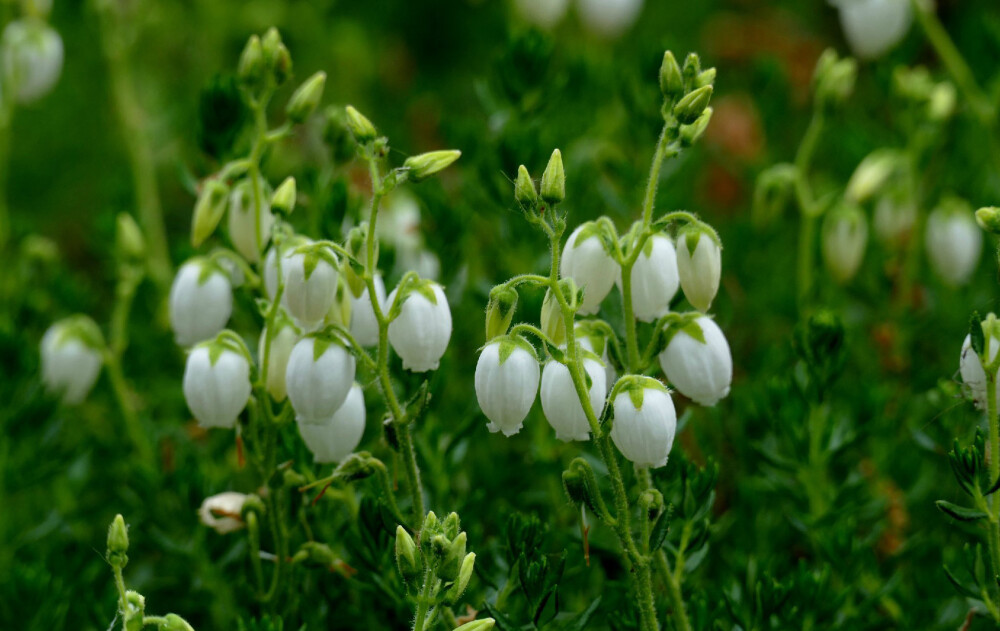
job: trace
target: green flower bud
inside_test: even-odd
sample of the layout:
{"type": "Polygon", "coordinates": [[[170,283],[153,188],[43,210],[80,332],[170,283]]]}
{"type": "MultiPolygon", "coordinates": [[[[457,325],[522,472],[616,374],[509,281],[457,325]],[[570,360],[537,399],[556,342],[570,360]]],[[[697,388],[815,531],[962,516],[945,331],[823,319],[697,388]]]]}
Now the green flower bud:
{"type": "Polygon", "coordinates": [[[270,63],[272,62],[277,53],[279,47],[282,43],[282,41],[280,33],[276,27],[270,27],[265,33],[262,39],[262,48],[265,59],[270,63]]]}
{"type": "Polygon", "coordinates": [[[124,627],[125,631],[141,631],[144,625],[144,619],[145,601],[143,596],[134,590],[128,590],[125,595],[125,605],[123,613],[124,627]]]}
{"type": "Polygon", "coordinates": [[[646,514],[647,520],[652,522],[657,518],[664,505],[662,493],[656,489],[648,489],[640,494],[639,499],[639,505],[646,514]]]}
{"type": "Polygon", "coordinates": [[[166,615],[159,626],[160,631],[194,631],[193,627],[186,621],[178,615],[172,613],[166,615]]]}
{"type": "Polygon", "coordinates": [[[241,517],[246,521],[251,512],[256,514],[263,515],[265,511],[265,505],[262,499],[257,494],[248,494],[243,500],[242,506],[240,510],[241,517]]]}
{"type": "Polygon", "coordinates": [[[552,154],[542,177],[540,189],[542,199],[551,204],[559,204],[565,197],[565,175],[560,149],[555,149],[552,154]]]}
{"type": "Polygon", "coordinates": [[[566,341],[566,328],[561,308],[557,300],[549,289],[544,298],[541,313],[540,322],[542,330],[555,345],[563,345],[566,341]]]}
{"type": "Polygon", "coordinates": [[[127,562],[127,553],[129,546],[127,527],[121,514],[117,514],[113,520],[109,527],[107,539],[107,560],[113,565],[119,567],[124,567],[127,562]]]}
{"type": "Polygon", "coordinates": [[[951,117],[955,110],[957,101],[957,97],[955,88],[950,82],[943,82],[935,85],[930,94],[928,105],[928,117],[934,121],[942,121],[951,117]]]}
{"type": "Polygon", "coordinates": [[[339,464],[333,473],[337,478],[346,482],[360,480],[368,477],[374,474],[375,470],[371,462],[371,456],[366,452],[352,454],[339,464]]]}
{"type": "Polygon", "coordinates": [[[528,171],[524,165],[519,165],[518,170],[514,193],[516,202],[524,209],[529,210],[537,203],[538,195],[533,182],[528,171]]]}
{"type": "Polygon", "coordinates": [[[676,99],[683,95],[684,91],[684,87],[683,78],[680,67],[672,52],[668,50],[664,54],[659,74],[659,82],[661,91],[664,96],[669,99],[676,99]]]}
{"type": "Polygon", "coordinates": [[[462,625],[453,631],[489,631],[493,629],[496,621],[492,618],[487,618],[480,620],[476,620],[462,625]]]}
{"type": "Polygon", "coordinates": [[[683,97],[673,108],[673,114],[681,124],[691,124],[696,122],[708,106],[712,96],[714,88],[710,85],[706,85],[692,91],[683,97]]]}
{"type": "Polygon", "coordinates": [[[821,57],[817,64],[814,76],[814,81],[817,102],[822,106],[833,106],[843,102],[852,94],[857,74],[857,62],[851,58],[839,59],[834,51],[827,50],[821,57]]]}
{"type": "Polygon", "coordinates": [[[458,514],[452,511],[445,519],[442,525],[442,529],[445,536],[450,540],[451,540],[458,536],[460,532],[460,520],[458,514]]]}
{"type": "Polygon", "coordinates": [[[116,225],[116,248],[120,256],[126,259],[137,260],[145,259],[145,242],[141,230],[131,215],[123,212],[118,214],[116,225]]]}
{"type": "MultiPolygon", "coordinates": [[[[455,604],[467,588],[472,576],[476,557],[475,553],[468,553],[463,560],[457,577],[453,584],[448,590],[445,595],[445,602],[448,604],[455,604]]],[[[476,628],[489,629],[493,627],[492,619],[488,619],[490,625],[482,627],[472,627],[468,626],[480,622],[486,622],[486,620],[473,622],[463,626],[459,629],[468,629],[476,628]]]]}
{"type": "Polygon", "coordinates": [[[486,341],[491,340],[496,337],[506,334],[513,320],[519,296],[515,288],[505,285],[502,285],[492,288],[486,314],[486,341]]]}
{"type": "Polygon", "coordinates": [[[422,537],[426,541],[428,536],[439,533],[440,531],[440,524],[436,515],[433,511],[430,511],[425,518],[422,530],[422,537]]]}
{"type": "Polygon", "coordinates": [[[701,73],[700,57],[696,53],[689,53],[686,58],[682,68],[682,74],[684,85],[687,90],[693,89],[697,78],[701,73]]]}
{"type": "Polygon", "coordinates": [[[428,152],[407,158],[404,162],[404,167],[409,169],[408,174],[409,179],[414,182],[419,182],[441,171],[449,166],[461,156],[461,151],[455,150],[440,150],[438,151],[428,152]]]}
{"type": "MultiPolygon", "coordinates": [[[[354,258],[360,260],[363,258],[366,246],[367,236],[367,223],[363,223],[361,226],[357,226],[351,229],[346,240],[346,248],[354,258]]],[[[366,288],[366,284],[361,275],[362,270],[355,270],[348,260],[342,267],[343,273],[349,288],[354,298],[360,298],[366,288]]],[[[377,241],[376,243],[376,260],[377,258],[377,241]]]]}
{"type": "Polygon", "coordinates": [[[880,149],[871,153],[862,160],[850,178],[844,196],[850,201],[861,203],[865,202],[882,189],[901,164],[902,159],[897,151],[885,149],[880,149]]]}
{"type": "Polygon", "coordinates": [[[459,573],[463,562],[466,556],[467,536],[465,532],[461,532],[450,544],[438,572],[439,577],[447,581],[454,581],[459,577],[459,573]]]}
{"type": "Polygon", "coordinates": [[[322,97],[326,79],[326,72],[320,71],[314,74],[297,88],[287,104],[286,113],[289,120],[296,124],[304,122],[316,109],[322,97]]]}
{"type": "Polygon", "coordinates": [[[713,85],[717,75],[717,70],[713,67],[699,73],[695,79],[695,84],[698,88],[710,85],[713,85]]]}
{"type": "Polygon", "coordinates": [[[593,513],[597,515],[604,515],[606,511],[603,505],[603,501],[600,497],[595,476],[591,467],[583,458],[575,458],[567,469],[562,473],[563,486],[571,502],[576,505],[584,505],[593,513]]]}
{"type": "Polygon", "coordinates": [[[443,560],[450,546],[450,542],[444,534],[434,534],[431,538],[430,542],[432,551],[435,556],[443,560]]]}
{"type": "Polygon", "coordinates": [[[271,68],[276,85],[281,85],[290,79],[292,72],[292,62],[290,54],[288,50],[282,42],[278,48],[273,60],[271,68]]]}
{"type": "Polygon", "coordinates": [[[395,554],[398,567],[401,575],[406,582],[416,578],[420,575],[421,569],[414,540],[402,525],[397,526],[395,544],[395,554]]]}
{"type": "Polygon", "coordinates": [[[377,135],[376,129],[369,119],[367,118],[352,106],[348,105],[345,109],[347,117],[347,123],[350,130],[359,144],[364,144],[375,139],[377,135]]]}
{"type": "Polygon", "coordinates": [[[279,186],[272,196],[270,207],[274,211],[289,215],[293,212],[296,202],[297,193],[296,182],[294,176],[288,176],[279,186]]]}
{"type": "Polygon", "coordinates": [[[237,73],[240,80],[243,84],[249,87],[256,87],[262,82],[265,71],[265,66],[264,55],[261,40],[257,35],[252,35],[247,42],[242,52],[238,65],[237,73]]]}
{"type": "Polygon", "coordinates": [[[680,138],[682,146],[689,147],[693,145],[704,133],[711,119],[713,112],[713,108],[709,106],[705,108],[702,113],[695,122],[689,125],[682,125],[680,129],[680,138]]]}
{"type": "Polygon", "coordinates": [[[1000,235],[1000,208],[996,207],[984,207],[977,210],[975,214],[977,222],[982,229],[994,235],[1000,235]]]}
{"type": "Polygon", "coordinates": [[[225,212],[229,193],[228,187],[221,181],[214,179],[209,179],[203,183],[202,188],[195,205],[192,223],[191,241],[194,247],[198,247],[209,237],[213,234],[225,212]]]}

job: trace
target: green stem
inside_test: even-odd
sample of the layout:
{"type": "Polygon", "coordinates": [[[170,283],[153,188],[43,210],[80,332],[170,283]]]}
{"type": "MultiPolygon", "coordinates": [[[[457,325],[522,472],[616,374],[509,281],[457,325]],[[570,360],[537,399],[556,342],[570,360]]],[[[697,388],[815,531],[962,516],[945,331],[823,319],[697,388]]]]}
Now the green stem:
{"type": "Polygon", "coordinates": [[[5,252],[12,230],[7,195],[8,172],[9,160],[11,125],[13,111],[10,98],[0,100],[0,253],[5,252]]]}
{"type": "Polygon", "coordinates": [[[134,405],[132,394],[125,378],[119,358],[110,352],[105,352],[105,364],[111,386],[125,425],[125,430],[143,462],[152,463],[152,451],[148,440],[143,430],[134,405]]]}
{"type": "Polygon", "coordinates": [[[425,627],[427,615],[430,605],[430,597],[431,583],[435,580],[432,572],[432,568],[429,566],[425,573],[423,585],[417,603],[417,608],[414,620],[413,631],[423,631],[425,627]]]}
{"type": "MultiPolygon", "coordinates": [[[[989,427],[990,452],[989,465],[989,482],[993,485],[1000,477],[1000,416],[998,418],[996,369],[991,365],[987,374],[987,415],[989,427]]],[[[996,580],[1000,575],[1000,494],[994,493],[990,501],[991,514],[989,518],[989,546],[991,554],[992,571],[994,580],[988,582],[997,588],[997,594],[1000,599],[1000,584],[996,580]]]]}
{"type": "MultiPolygon", "coordinates": [[[[677,562],[673,571],[671,571],[665,550],[661,547],[652,555],[652,561],[664,584],[667,588],[667,593],[671,603],[672,615],[676,628],[680,631],[690,631],[691,627],[687,614],[681,591],[684,569],[683,554],[690,536],[690,523],[685,523],[680,546],[677,562]]],[[[653,488],[651,475],[648,467],[637,471],[640,488],[641,492],[653,488]]]]}
{"type": "Polygon", "coordinates": [[[808,171],[824,125],[824,118],[820,108],[816,107],[797,152],[795,160],[796,167],[794,189],[802,220],[799,237],[798,266],[797,273],[799,309],[804,310],[813,283],[814,249],[816,236],[817,220],[822,211],[816,205],[808,179],[808,171]]]}

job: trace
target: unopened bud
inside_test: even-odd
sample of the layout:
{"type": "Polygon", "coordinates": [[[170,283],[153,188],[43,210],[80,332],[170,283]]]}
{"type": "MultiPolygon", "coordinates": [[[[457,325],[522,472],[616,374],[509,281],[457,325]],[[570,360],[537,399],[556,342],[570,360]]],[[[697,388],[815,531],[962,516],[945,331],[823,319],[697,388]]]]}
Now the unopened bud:
{"type": "Polygon", "coordinates": [[[145,257],[145,241],[139,227],[131,215],[127,213],[119,213],[117,217],[116,234],[116,247],[119,255],[127,259],[140,260],[145,257]]]}
{"type": "Polygon", "coordinates": [[[542,331],[557,346],[566,343],[566,331],[565,322],[560,304],[550,289],[545,294],[541,311],[540,323],[542,331]]]}
{"type": "Polygon", "coordinates": [[[695,53],[689,53],[686,57],[682,69],[682,75],[685,87],[690,90],[695,86],[696,78],[701,72],[700,57],[695,53]]]}
{"type": "Polygon", "coordinates": [[[302,123],[314,112],[321,100],[326,80],[326,72],[320,71],[314,74],[297,88],[290,99],[286,108],[288,119],[293,123],[302,123]]]}
{"type": "Polygon", "coordinates": [[[260,84],[264,76],[265,68],[264,54],[260,38],[256,35],[252,35],[249,39],[243,50],[239,61],[237,73],[241,82],[250,87],[254,87],[260,84]]]}
{"type": "Polygon", "coordinates": [[[518,174],[516,179],[514,192],[516,201],[523,209],[527,210],[533,208],[538,199],[538,195],[533,182],[529,173],[524,165],[518,166],[518,174]]]}
{"type": "Polygon", "coordinates": [[[274,193],[270,204],[271,210],[287,215],[292,213],[296,204],[297,192],[296,181],[293,176],[288,176],[281,184],[274,193]]]}
{"type": "Polygon", "coordinates": [[[407,158],[404,163],[404,167],[409,169],[408,174],[408,178],[414,182],[418,182],[445,169],[458,159],[461,155],[461,151],[455,150],[441,150],[421,154],[407,158]]]}
{"type": "Polygon", "coordinates": [[[352,106],[348,105],[345,109],[347,117],[347,123],[350,130],[359,144],[364,144],[376,138],[377,132],[372,122],[352,106]]]}
{"type": "Polygon", "coordinates": [[[432,510],[426,516],[423,524],[422,533],[422,537],[426,537],[429,535],[438,533],[440,530],[440,524],[436,515],[432,510]]]}
{"type": "Polygon", "coordinates": [[[461,532],[451,543],[444,557],[444,559],[437,574],[443,579],[447,581],[454,581],[459,577],[459,573],[463,562],[466,556],[467,536],[465,532],[461,532]]]}
{"type": "Polygon", "coordinates": [[[166,615],[159,626],[160,631],[194,631],[193,627],[186,621],[178,615],[172,613],[166,615]]]}
{"type": "Polygon", "coordinates": [[[680,130],[680,138],[682,146],[689,147],[693,145],[704,133],[711,120],[714,109],[710,106],[705,108],[702,113],[695,122],[689,125],[683,125],[680,130]]]}
{"type": "MultiPolygon", "coordinates": [[[[467,588],[472,576],[476,557],[475,553],[468,553],[463,560],[457,577],[453,584],[446,593],[445,598],[445,602],[449,604],[455,604],[467,588]]],[[[489,629],[493,626],[491,618],[489,626],[481,627],[469,627],[469,625],[463,625],[460,629],[474,628],[489,629]]],[[[487,622],[485,621],[477,621],[468,624],[474,624],[477,622],[487,622]]]]}
{"type": "Polygon", "coordinates": [[[713,67],[699,73],[695,79],[695,86],[700,88],[709,85],[713,85],[717,75],[717,70],[713,67]]]}
{"type": "Polygon", "coordinates": [[[518,301],[518,293],[514,288],[506,285],[502,285],[494,288],[490,293],[490,300],[487,308],[486,319],[486,336],[487,342],[498,336],[506,334],[512,322],[518,301]]]}
{"type": "Polygon", "coordinates": [[[456,628],[454,631],[489,631],[493,629],[495,625],[495,620],[492,618],[487,618],[485,619],[472,621],[456,628]]]}
{"type": "Polygon", "coordinates": [[[442,524],[442,530],[445,536],[450,540],[456,538],[460,532],[460,520],[458,514],[455,512],[451,512],[445,519],[442,524]]]}
{"type": "Polygon", "coordinates": [[[421,570],[417,555],[415,543],[409,533],[400,525],[396,529],[395,550],[396,560],[401,575],[406,582],[419,576],[421,570]]]}
{"type": "Polygon", "coordinates": [[[274,57],[271,68],[276,85],[281,85],[290,79],[292,72],[292,62],[290,54],[288,50],[282,42],[278,47],[277,52],[274,57]]]}
{"type": "Polygon", "coordinates": [[[1000,208],[996,207],[984,207],[977,210],[975,214],[977,222],[982,229],[994,235],[1000,235],[1000,208]]]}
{"type": "Polygon", "coordinates": [[[706,85],[692,91],[683,97],[673,108],[673,113],[681,124],[691,124],[697,121],[708,106],[712,96],[714,88],[710,85],[706,85]]]}
{"type": "Polygon", "coordinates": [[[551,204],[559,204],[565,197],[565,174],[560,149],[555,149],[552,154],[542,177],[540,191],[542,199],[551,204]]]}
{"type": "Polygon", "coordinates": [[[107,557],[109,562],[113,565],[120,567],[124,567],[127,562],[127,558],[126,554],[129,547],[129,542],[127,528],[122,515],[117,514],[109,527],[107,539],[107,557]]]}
{"type": "Polygon", "coordinates": [[[680,97],[684,91],[683,79],[680,67],[672,52],[668,50],[664,54],[659,74],[659,82],[661,91],[664,96],[669,99],[675,99],[680,97]]]}
{"type": "Polygon", "coordinates": [[[880,191],[896,170],[902,160],[897,151],[881,149],[873,152],[864,158],[855,170],[848,183],[844,196],[850,201],[860,203],[864,202],[880,191]]]}
{"type": "Polygon", "coordinates": [[[198,247],[209,237],[213,234],[225,211],[229,193],[228,187],[220,181],[215,179],[209,179],[203,183],[202,189],[196,201],[192,223],[191,240],[194,247],[198,247]]]}

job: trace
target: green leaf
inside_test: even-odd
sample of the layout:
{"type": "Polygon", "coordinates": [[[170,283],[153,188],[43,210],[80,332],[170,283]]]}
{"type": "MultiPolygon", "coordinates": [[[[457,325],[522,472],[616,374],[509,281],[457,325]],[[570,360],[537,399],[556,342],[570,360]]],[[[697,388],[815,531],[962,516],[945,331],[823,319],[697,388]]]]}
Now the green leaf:
{"type": "Polygon", "coordinates": [[[562,631],[582,631],[586,628],[601,602],[601,597],[599,596],[593,600],[589,607],[573,618],[562,627],[562,631]]]}
{"type": "Polygon", "coordinates": [[[650,538],[650,548],[652,552],[658,551],[662,546],[665,541],[670,529],[670,523],[673,512],[673,506],[671,505],[659,516],[651,531],[650,538]]]}
{"type": "Polygon", "coordinates": [[[944,500],[939,500],[934,503],[940,510],[955,519],[961,521],[971,522],[980,520],[988,517],[987,513],[979,510],[962,507],[944,500]]]}
{"type": "Polygon", "coordinates": [[[960,594],[966,597],[979,600],[982,600],[982,595],[966,587],[958,580],[947,566],[943,565],[942,567],[948,579],[960,594]]]}

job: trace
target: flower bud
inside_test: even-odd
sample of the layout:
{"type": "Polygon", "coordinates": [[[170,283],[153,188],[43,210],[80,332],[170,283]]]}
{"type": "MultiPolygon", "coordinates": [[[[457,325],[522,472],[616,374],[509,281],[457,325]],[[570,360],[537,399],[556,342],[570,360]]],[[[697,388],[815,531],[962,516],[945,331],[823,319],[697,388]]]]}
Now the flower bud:
{"type": "Polygon", "coordinates": [[[682,125],[680,129],[680,139],[683,147],[691,147],[701,138],[708,126],[711,120],[714,110],[709,106],[704,109],[702,113],[695,122],[689,125],[682,125]]]}
{"type": "Polygon", "coordinates": [[[1000,208],[996,207],[982,207],[975,212],[976,220],[979,226],[984,230],[995,235],[1000,235],[1000,208]]]}
{"type": "Polygon", "coordinates": [[[404,168],[409,169],[408,174],[408,178],[414,182],[419,182],[445,169],[457,160],[461,155],[461,151],[455,150],[440,150],[409,157],[404,161],[404,168]]]}
{"type": "Polygon", "coordinates": [[[178,346],[187,347],[215,336],[224,328],[232,312],[232,288],[229,279],[221,270],[204,259],[196,258],[188,261],[179,269],[172,284],[169,296],[169,309],[170,321],[178,346]]]}
{"type": "Polygon", "coordinates": [[[319,425],[306,423],[300,420],[298,424],[300,433],[307,447],[314,456],[314,462],[318,464],[339,463],[356,450],[361,441],[364,432],[366,420],[366,410],[362,387],[355,382],[351,388],[342,406],[324,423],[319,425]]]}
{"type": "Polygon", "coordinates": [[[266,387],[268,392],[277,403],[285,400],[287,394],[286,387],[286,369],[291,352],[298,340],[299,334],[290,320],[280,316],[275,322],[274,332],[271,340],[269,353],[265,346],[268,334],[268,328],[264,328],[261,333],[258,348],[258,359],[262,369],[266,357],[268,362],[266,387]]]}
{"type": "Polygon", "coordinates": [[[144,624],[145,599],[142,595],[133,590],[127,590],[125,594],[123,611],[121,611],[123,619],[123,627],[124,631],[142,631],[144,624]]]}
{"type": "Polygon", "coordinates": [[[372,122],[352,106],[348,105],[345,109],[347,117],[347,123],[350,130],[359,144],[364,144],[376,138],[377,132],[372,122]]]}
{"type": "Polygon", "coordinates": [[[515,196],[515,201],[525,210],[531,210],[537,202],[538,196],[534,183],[528,171],[524,165],[519,165],[518,170],[518,174],[516,179],[514,192],[515,196]]]}
{"type": "Polygon", "coordinates": [[[478,403],[489,421],[488,428],[491,432],[502,432],[506,437],[518,433],[535,399],[539,384],[539,366],[533,348],[521,337],[504,336],[489,343],[481,351],[475,374],[475,387],[478,403]]]}
{"type": "Polygon", "coordinates": [[[296,181],[294,177],[288,176],[282,183],[274,193],[271,199],[271,207],[276,211],[285,215],[290,215],[294,210],[297,196],[296,181]]]}
{"type": "Polygon", "coordinates": [[[823,222],[821,238],[821,247],[824,263],[835,281],[842,284],[849,282],[856,274],[863,259],[868,236],[867,220],[862,210],[853,204],[845,203],[828,212],[823,222]]]}
{"type": "Polygon", "coordinates": [[[64,54],[63,42],[58,32],[41,20],[29,18],[11,21],[4,29],[0,39],[0,62],[3,66],[3,88],[11,88],[15,100],[21,104],[28,104],[36,101],[51,92],[58,80],[63,66],[64,54]]]}
{"type": "Polygon", "coordinates": [[[259,86],[264,79],[265,67],[264,55],[261,40],[257,34],[250,36],[241,54],[237,69],[237,75],[241,82],[252,88],[259,86]]]}
{"type": "Polygon", "coordinates": [[[106,556],[110,564],[119,567],[123,567],[127,562],[127,553],[129,546],[127,527],[121,514],[117,514],[113,520],[109,527],[107,539],[107,551],[106,556]]]}
{"type": "Polygon", "coordinates": [[[708,106],[712,97],[714,89],[713,85],[705,85],[694,90],[686,95],[679,101],[675,104],[672,111],[675,116],[681,124],[692,124],[696,122],[708,106]]]}
{"type": "Polygon", "coordinates": [[[453,630],[456,631],[491,631],[495,625],[495,620],[492,618],[485,618],[487,619],[476,620],[462,625],[453,630]]]}
{"type": "Polygon", "coordinates": [[[551,29],[564,17],[569,5],[569,0],[516,0],[515,5],[521,17],[530,23],[546,30],[551,29]]]}
{"type": "Polygon", "coordinates": [[[715,235],[702,226],[688,226],[679,232],[677,246],[677,262],[680,284],[687,299],[698,311],[707,312],[718,290],[721,276],[721,247],[715,235]]]}
{"type": "Polygon", "coordinates": [[[209,237],[213,234],[226,209],[226,201],[230,191],[223,182],[215,179],[209,179],[204,181],[197,199],[192,220],[191,242],[194,247],[198,247],[209,237]]]}
{"type": "Polygon", "coordinates": [[[852,58],[837,59],[835,54],[831,57],[821,58],[814,77],[817,101],[822,105],[828,107],[845,102],[852,94],[857,74],[857,62],[852,58]]]}
{"type": "Polygon", "coordinates": [[[662,94],[669,99],[676,99],[682,96],[684,92],[684,85],[680,67],[672,51],[666,50],[664,55],[659,74],[659,83],[662,94]]]}
{"type": "MultiPolygon", "coordinates": [[[[670,304],[679,286],[679,277],[677,263],[677,255],[672,241],[664,234],[654,234],[646,242],[631,271],[631,289],[633,313],[638,320],[645,322],[653,322],[670,311],[670,304]]],[[[620,290],[623,290],[620,274],[616,282],[620,290]]]]}
{"type": "Polygon", "coordinates": [[[831,4],[839,9],[840,22],[846,39],[854,54],[863,59],[873,59],[881,56],[904,38],[912,21],[912,13],[909,0],[829,0],[831,4]]]}
{"type": "Polygon", "coordinates": [[[41,366],[41,378],[48,392],[60,396],[63,404],[74,405],[81,403],[93,387],[99,375],[103,360],[102,351],[105,345],[98,326],[88,316],[78,315],[55,322],[44,334],[40,344],[41,366]]]}
{"type": "MultiPolygon", "coordinates": [[[[459,569],[458,575],[453,584],[448,590],[445,595],[445,603],[455,604],[467,588],[472,576],[476,557],[475,553],[468,553],[464,558],[459,569]]],[[[493,628],[493,619],[486,619],[488,620],[474,621],[458,628],[466,631],[470,631],[476,629],[483,631],[493,628]]]]}
{"type": "Polygon", "coordinates": [[[416,547],[413,539],[403,526],[397,526],[395,542],[395,554],[398,568],[403,579],[408,582],[416,579],[420,576],[421,570],[421,566],[418,560],[416,547]]]}
{"type": "Polygon", "coordinates": [[[514,316],[518,300],[518,293],[513,287],[506,285],[500,285],[493,288],[490,293],[490,298],[486,313],[486,341],[507,333],[514,316]]]}
{"type": "Polygon", "coordinates": [[[560,264],[560,275],[564,278],[571,277],[584,292],[583,300],[578,312],[582,315],[590,315],[598,312],[601,303],[610,291],[620,273],[619,265],[606,250],[599,233],[599,226],[594,222],[587,222],[576,228],[567,240],[560,264]]]}
{"type": "Polygon", "coordinates": [[[566,329],[565,322],[562,311],[557,299],[550,289],[547,290],[544,298],[540,316],[541,331],[558,347],[566,343],[566,329]]]}
{"type": "Polygon", "coordinates": [[[122,212],[117,215],[115,242],[118,255],[127,260],[140,261],[144,259],[146,255],[145,241],[138,225],[130,214],[122,212]]]}
{"type": "Polygon", "coordinates": [[[540,187],[540,194],[543,200],[553,205],[562,202],[565,197],[565,175],[563,163],[560,150],[556,148],[551,155],[550,159],[542,176],[540,187]]]}
{"type": "Polygon", "coordinates": [[[296,413],[296,419],[303,424],[325,425],[345,403],[354,382],[356,367],[355,358],[338,344],[325,339],[307,336],[295,345],[290,355],[286,371],[286,386],[288,396],[296,413]]]}
{"type": "Polygon", "coordinates": [[[227,534],[242,529],[246,524],[241,516],[244,503],[248,496],[242,493],[230,491],[211,496],[205,499],[198,510],[199,519],[206,526],[210,527],[220,534],[227,534]]]}
{"type": "MultiPolygon", "coordinates": [[[[351,310],[350,331],[352,335],[359,344],[366,347],[376,346],[379,341],[379,329],[368,287],[364,286],[360,296],[352,299],[351,310]]],[[[384,313],[388,304],[383,280],[381,274],[376,272],[373,278],[377,302],[384,313]]]]}
{"type": "Polygon", "coordinates": [[[292,95],[286,107],[286,114],[290,122],[294,124],[303,123],[317,108],[322,96],[326,80],[326,72],[318,71],[301,84],[292,95]]]}
{"type": "Polygon", "coordinates": [[[643,5],[643,0],[578,0],[577,8],[581,21],[587,30],[603,38],[612,39],[619,37],[634,24],[643,5]]]}
{"type": "Polygon", "coordinates": [[[433,511],[429,511],[425,518],[421,532],[425,537],[435,533],[439,532],[441,526],[437,517],[433,511]]]}
{"type": "MultiPolygon", "coordinates": [[[[987,401],[987,378],[982,362],[972,346],[971,336],[967,335],[963,342],[960,355],[960,372],[965,389],[966,397],[972,399],[978,409],[985,410],[987,401]]],[[[986,358],[988,362],[994,362],[1000,349],[1000,339],[991,331],[987,332],[991,327],[983,325],[983,331],[986,335],[986,358]]],[[[1000,368],[998,368],[996,377],[1000,382],[1000,368]]]]}
{"type": "Polygon", "coordinates": [[[460,570],[466,557],[467,539],[467,533],[461,532],[452,540],[448,548],[442,563],[438,571],[438,576],[446,581],[456,581],[459,577],[460,570]]]}
{"type": "MultiPolygon", "coordinates": [[[[556,433],[556,438],[563,441],[580,440],[588,440],[591,427],[578,396],[569,369],[559,362],[552,360],[547,363],[542,373],[540,395],[541,405],[546,418],[556,433]]],[[[597,418],[601,416],[607,391],[606,373],[603,364],[593,356],[583,357],[583,367],[591,382],[588,391],[591,408],[597,418]]]]}
{"type": "MultiPolygon", "coordinates": [[[[296,235],[286,239],[279,248],[273,247],[269,249],[264,261],[263,278],[264,287],[268,298],[273,300],[277,292],[279,283],[277,252],[280,248],[282,255],[281,261],[282,275],[298,247],[312,243],[310,239],[296,235]]],[[[286,302],[284,292],[282,298],[282,303],[286,302]]]]}
{"type": "Polygon", "coordinates": [[[261,261],[261,253],[270,241],[274,219],[265,189],[267,184],[259,177],[257,194],[261,197],[256,203],[253,184],[250,179],[244,179],[235,185],[229,197],[229,208],[228,221],[229,235],[235,249],[253,265],[261,261]],[[257,210],[259,204],[259,221],[257,210]]]}
{"type": "Polygon", "coordinates": [[[183,379],[183,391],[189,409],[202,427],[217,427],[230,429],[235,426],[237,419],[249,400],[251,392],[249,361],[241,354],[216,341],[200,344],[189,353],[183,379]]]}
{"type": "Polygon", "coordinates": [[[877,204],[874,217],[874,224],[875,234],[884,247],[891,249],[900,247],[909,240],[916,221],[917,212],[915,206],[911,202],[895,199],[887,194],[877,204]]]}
{"type": "Polygon", "coordinates": [[[709,317],[701,316],[677,330],[659,355],[659,364],[670,383],[683,394],[701,405],[709,407],[713,406],[722,398],[728,395],[733,375],[732,355],[727,340],[718,325],[709,317]]]}
{"type": "Polygon", "coordinates": [[[953,198],[946,198],[940,206],[930,213],[925,226],[925,240],[929,261],[936,274],[950,286],[955,287],[966,284],[979,263],[982,250],[982,233],[967,203],[953,198]]]}
{"type": "Polygon", "coordinates": [[[676,431],[676,412],[671,398],[665,387],[658,381],[649,377],[632,375],[623,378],[615,385],[613,402],[614,420],[611,431],[611,438],[620,452],[637,466],[656,468],[666,465],[676,431]]]}
{"type": "MultiPolygon", "coordinates": [[[[441,286],[431,281],[421,281],[421,285],[402,297],[398,315],[391,322],[388,329],[388,337],[393,348],[402,360],[403,368],[416,372],[425,372],[437,369],[449,342],[452,331],[452,319],[446,296],[441,286]]],[[[398,287],[391,292],[387,300],[388,305],[394,304],[398,287]]]]}
{"type": "Polygon", "coordinates": [[[289,313],[294,317],[306,328],[314,327],[324,319],[332,306],[336,297],[338,274],[332,253],[324,246],[300,246],[282,264],[282,270],[285,287],[284,294],[284,303],[289,313]]]}
{"type": "Polygon", "coordinates": [[[603,363],[606,376],[605,384],[610,387],[617,381],[617,371],[610,360],[609,351],[610,345],[605,337],[605,333],[596,328],[588,321],[578,321],[574,327],[576,339],[582,349],[597,354],[603,363]]]}
{"type": "Polygon", "coordinates": [[[900,166],[901,157],[897,151],[886,149],[879,149],[866,156],[857,167],[849,180],[845,193],[845,198],[851,202],[863,203],[879,192],[890,179],[900,166]]]}
{"type": "Polygon", "coordinates": [[[160,631],[194,631],[193,627],[185,620],[176,614],[170,613],[165,616],[163,622],[160,623],[159,628],[160,631]]]}
{"type": "Polygon", "coordinates": [[[927,110],[928,118],[933,121],[942,121],[946,120],[952,116],[956,108],[957,102],[957,96],[955,86],[948,82],[942,82],[935,85],[932,89],[927,106],[927,110]]]}

